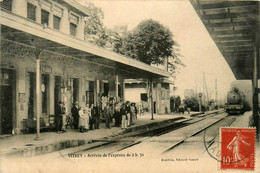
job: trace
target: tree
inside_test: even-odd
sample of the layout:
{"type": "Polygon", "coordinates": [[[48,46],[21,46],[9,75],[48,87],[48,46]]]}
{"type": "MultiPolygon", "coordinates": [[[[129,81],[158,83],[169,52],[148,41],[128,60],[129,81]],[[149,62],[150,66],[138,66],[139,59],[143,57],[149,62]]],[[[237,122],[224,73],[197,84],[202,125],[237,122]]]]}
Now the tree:
{"type": "Polygon", "coordinates": [[[123,52],[125,55],[141,61],[150,65],[151,64],[163,64],[167,58],[176,56],[174,54],[174,49],[173,47],[175,43],[173,39],[173,36],[169,29],[165,27],[158,22],[151,19],[143,21],[135,28],[135,29],[127,34],[127,35],[124,39],[122,47],[123,47],[123,52]]]}
{"type": "Polygon", "coordinates": [[[192,98],[188,98],[184,99],[184,104],[188,107],[190,107],[192,111],[198,111],[199,109],[199,102],[197,98],[195,97],[190,97],[192,98]]]}
{"type": "Polygon", "coordinates": [[[196,92],[192,89],[185,89],[184,92],[184,98],[186,99],[194,97],[196,97],[196,92]]]}
{"type": "Polygon", "coordinates": [[[178,70],[178,66],[180,65],[184,66],[180,59],[181,55],[178,53],[179,45],[173,40],[173,36],[169,29],[165,27],[158,22],[151,19],[143,21],[135,28],[131,31],[127,31],[127,26],[116,26],[112,29],[108,29],[103,26],[104,13],[101,8],[96,7],[93,3],[86,3],[85,5],[89,12],[89,16],[85,20],[85,40],[105,48],[110,49],[125,56],[133,58],[148,64],[163,64],[166,60],[168,64],[168,70],[173,76],[178,70]]]}
{"type": "Polygon", "coordinates": [[[107,46],[108,48],[112,48],[112,50],[118,53],[123,54],[123,49],[122,51],[123,46],[121,45],[123,45],[123,41],[128,32],[127,27],[127,25],[117,25],[112,29],[107,29],[107,34],[109,38],[108,37],[108,42],[107,46]]]}
{"type": "MultiPolygon", "coordinates": [[[[174,100],[175,108],[177,111],[178,108],[181,104],[181,100],[180,96],[176,96],[178,97],[174,97],[174,100]]],[[[174,111],[175,111],[175,110],[174,110],[174,111]]]]}
{"type": "Polygon", "coordinates": [[[85,18],[85,40],[103,47],[107,44],[107,39],[108,37],[106,33],[106,30],[103,25],[104,14],[101,8],[96,7],[93,3],[86,3],[85,6],[88,10],[89,14],[89,16],[85,18]]]}
{"type": "Polygon", "coordinates": [[[175,42],[173,50],[174,52],[173,51],[173,56],[169,57],[168,60],[167,64],[168,66],[168,73],[169,71],[172,77],[176,77],[176,75],[179,70],[179,68],[180,66],[185,67],[185,66],[182,62],[180,58],[183,56],[179,53],[180,51],[180,45],[175,42]]]}
{"type": "Polygon", "coordinates": [[[186,106],[191,108],[191,110],[196,111],[200,110],[199,109],[199,101],[196,95],[196,92],[192,89],[185,89],[184,94],[184,103],[186,106]]]}

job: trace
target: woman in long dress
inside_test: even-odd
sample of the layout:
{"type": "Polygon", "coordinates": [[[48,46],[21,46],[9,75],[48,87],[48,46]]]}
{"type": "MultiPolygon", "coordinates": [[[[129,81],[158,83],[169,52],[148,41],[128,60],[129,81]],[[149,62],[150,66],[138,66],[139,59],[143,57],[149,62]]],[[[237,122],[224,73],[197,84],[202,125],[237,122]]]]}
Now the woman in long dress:
{"type": "Polygon", "coordinates": [[[85,122],[85,131],[88,131],[89,129],[89,121],[91,114],[91,107],[90,109],[89,104],[87,104],[85,108],[86,113],[85,116],[85,120],[84,118],[85,122]]]}
{"type": "Polygon", "coordinates": [[[83,133],[87,131],[89,122],[89,112],[90,112],[87,108],[82,105],[79,112],[79,122],[80,132],[83,133]]]}
{"type": "Polygon", "coordinates": [[[134,103],[131,103],[130,110],[131,117],[132,119],[131,124],[134,124],[136,121],[136,111],[134,103]]]}

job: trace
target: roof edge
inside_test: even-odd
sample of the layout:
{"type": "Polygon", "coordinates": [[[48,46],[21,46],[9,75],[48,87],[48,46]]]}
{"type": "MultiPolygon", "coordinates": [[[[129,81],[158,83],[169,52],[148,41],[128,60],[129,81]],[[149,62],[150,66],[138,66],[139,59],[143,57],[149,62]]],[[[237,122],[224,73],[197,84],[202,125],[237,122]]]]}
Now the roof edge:
{"type": "Polygon", "coordinates": [[[89,13],[86,7],[78,2],[74,0],[63,0],[64,2],[70,5],[83,13],[88,16],[89,16],[89,13]]]}

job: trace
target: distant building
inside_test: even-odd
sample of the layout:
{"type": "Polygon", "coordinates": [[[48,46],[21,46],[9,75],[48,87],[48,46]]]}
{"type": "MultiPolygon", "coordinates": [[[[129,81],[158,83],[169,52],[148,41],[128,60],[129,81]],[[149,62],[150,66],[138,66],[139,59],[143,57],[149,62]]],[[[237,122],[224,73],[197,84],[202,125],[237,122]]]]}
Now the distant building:
{"type": "MultiPolygon", "coordinates": [[[[149,95],[149,88],[148,81],[145,79],[126,79],[125,82],[125,99],[138,104],[142,104],[143,108],[148,108],[146,109],[150,111],[151,107],[149,95]]],[[[153,82],[153,95],[154,113],[159,114],[163,114],[170,113],[170,85],[174,83],[173,82],[168,80],[158,80],[153,82]]]]}

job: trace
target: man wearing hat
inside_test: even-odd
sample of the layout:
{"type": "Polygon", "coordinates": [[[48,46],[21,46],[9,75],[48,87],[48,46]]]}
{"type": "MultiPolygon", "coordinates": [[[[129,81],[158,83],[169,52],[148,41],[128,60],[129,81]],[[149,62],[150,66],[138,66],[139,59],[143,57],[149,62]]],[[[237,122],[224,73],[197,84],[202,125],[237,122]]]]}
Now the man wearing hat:
{"type": "Polygon", "coordinates": [[[63,124],[63,116],[66,112],[65,113],[65,108],[63,102],[62,103],[60,100],[59,105],[57,108],[56,123],[57,127],[57,131],[58,133],[65,132],[66,132],[63,128],[62,130],[63,124]]]}

